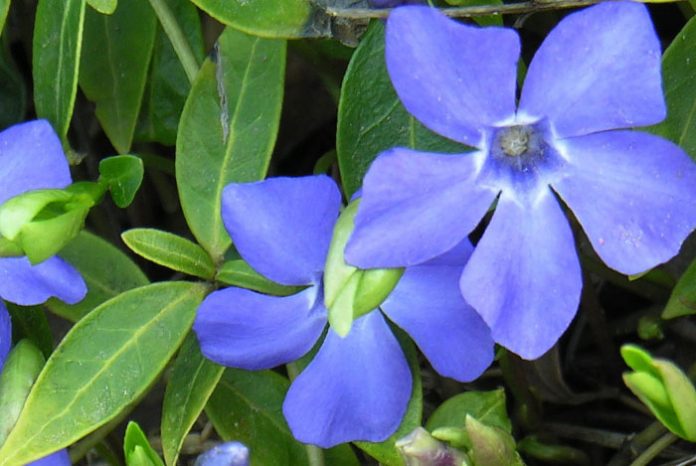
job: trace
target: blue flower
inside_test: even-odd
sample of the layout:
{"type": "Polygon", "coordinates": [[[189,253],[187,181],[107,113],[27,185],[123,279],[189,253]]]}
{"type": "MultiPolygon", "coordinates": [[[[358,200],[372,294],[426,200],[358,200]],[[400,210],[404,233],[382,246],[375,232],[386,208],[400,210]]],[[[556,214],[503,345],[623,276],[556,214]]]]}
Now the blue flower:
{"type": "Polygon", "coordinates": [[[249,466],[249,450],[244,444],[234,441],[230,441],[216,446],[202,454],[196,459],[194,466],[249,466]]]}
{"type": "Polygon", "coordinates": [[[516,31],[500,28],[478,28],[457,23],[430,7],[400,7],[389,16],[386,33],[386,61],[391,80],[406,109],[427,127],[443,136],[476,148],[472,153],[452,155],[437,154],[394,148],[378,156],[365,177],[355,231],[346,249],[347,262],[362,268],[410,266],[424,262],[450,249],[474,229],[497,198],[497,208],[460,279],[461,293],[491,327],[494,340],[528,360],[539,357],[557,341],[576,314],[582,283],[581,271],[569,222],[563,212],[562,203],[572,211],[599,257],[610,267],[625,274],[638,274],[670,259],[696,225],[696,171],[691,160],[679,147],[661,138],[626,128],[655,124],[665,118],[666,109],[661,87],[660,46],[646,8],[636,2],[608,2],[568,15],[548,36],[531,62],[518,104],[516,100],[516,75],[520,46],[516,31]]]}
{"type": "MultiPolygon", "coordinates": [[[[0,300],[0,373],[1,373],[10,349],[11,344],[12,330],[10,316],[4,304],[0,300]]],[[[70,466],[71,464],[67,450],[64,449],[32,462],[26,466],[70,466]]]]}
{"type": "MultiPolygon", "coordinates": [[[[0,133],[0,204],[18,195],[31,190],[61,188],[68,186],[71,182],[69,167],[59,139],[47,121],[43,120],[36,120],[13,126],[0,133]]],[[[86,286],[80,274],[70,264],[55,256],[33,266],[26,257],[10,257],[0,258],[0,298],[21,305],[32,305],[41,304],[51,297],[56,297],[69,304],[73,304],[83,299],[86,293],[86,286]]]]}
{"type": "MultiPolygon", "coordinates": [[[[205,357],[223,365],[251,370],[267,369],[296,360],[311,350],[324,333],[328,317],[323,295],[323,270],[341,205],[341,197],[335,182],[324,175],[300,178],[273,178],[260,182],[228,185],[222,195],[222,218],[238,252],[254,269],[266,277],[281,284],[307,286],[301,292],[285,297],[269,296],[234,287],[213,292],[201,304],[193,325],[205,357]]],[[[330,328],[313,360],[293,382],[285,399],[283,412],[296,439],[324,447],[355,440],[382,441],[396,430],[406,409],[413,385],[410,370],[400,346],[380,311],[372,311],[354,321],[351,331],[343,338],[330,328]]],[[[492,361],[493,353],[489,330],[473,310],[464,303],[457,286],[459,271],[472,251],[469,242],[463,242],[457,248],[422,265],[407,270],[391,294],[380,307],[387,316],[410,335],[440,373],[461,380],[470,380],[478,376],[492,361]]]]}

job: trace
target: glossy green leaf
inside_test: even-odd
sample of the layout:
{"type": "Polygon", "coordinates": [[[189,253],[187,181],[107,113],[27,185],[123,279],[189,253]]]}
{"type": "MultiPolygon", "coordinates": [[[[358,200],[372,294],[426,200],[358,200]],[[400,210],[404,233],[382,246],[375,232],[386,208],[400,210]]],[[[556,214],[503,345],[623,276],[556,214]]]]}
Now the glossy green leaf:
{"type": "Polygon", "coordinates": [[[126,292],[103,304],[77,323],[65,337],[46,364],[28,398],[23,411],[0,453],[0,465],[7,466],[29,462],[69,445],[113,419],[139,398],[158,376],[177,349],[192,325],[196,309],[207,290],[203,285],[185,282],[166,282],[147,286],[126,292]]]}
{"type": "Polygon", "coordinates": [[[49,120],[60,137],[65,141],[73,111],[77,90],[78,78],[85,12],[85,0],[40,0],[37,7],[33,41],[33,56],[34,100],[37,116],[49,120]]]}
{"type": "Polygon", "coordinates": [[[429,418],[425,428],[431,431],[445,427],[464,427],[468,415],[487,425],[497,427],[509,433],[513,430],[507,413],[505,393],[503,388],[490,391],[473,391],[461,393],[447,400],[438,407],[429,418]]]}
{"type": "Polygon", "coordinates": [[[184,342],[174,363],[170,379],[167,385],[164,397],[161,430],[162,447],[166,463],[171,466],[176,465],[179,453],[186,436],[204,408],[224,371],[223,367],[212,362],[205,358],[200,351],[197,340],[194,334],[190,333],[184,342]]]}
{"type": "Polygon", "coordinates": [[[136,422],[130,421],[127,426],[124,439],[124,454],[127,466],[164,466],[164,464],[159,456],[152,447],[147,437],[140,427],[136,422]]]}
{"type": "Polygon", "coordinates": [[[96,104],[96,116],[112,144],[120,154],[129,153],[143,97],[156,31],[156,19],[153,11],[148,2],[141,0],[121,0],[115,12],[107,16],[88,9],[85,15],[84,41],[80,67],[79,83],[87,98],[96,104]]]}
{"type": "Polygon", "coordinates": [[[669,430],[678,436],[690,441],[696,441],[696,389],[681,369],[668,360],[652,358],[649,353],[634,345],[624,345],[621,349],[621,353],[624,359],[634,372],[624,373],[623,377],[626,384],[631,390],[669,430]]]}
{"type": "MultiPolygon", "coordinates": [[[[282,414],[282,404],[290,382],[275,372],[269,371],[252,372],[233,369],[226,369],[205,410],[219,435],[225,440],[237,440],[248,446],[251,452],[251,466],[271,466],[308,465],[306,450],[303,444],[294,439],[282,414]]],[[[359,464],[347,444],[324,451],[327,466],[355,466],[359,464]]]]}
{"type": "Polygon", "coordinates": [[[28,340],[22,340],[10,351],[0,376],[0,414],[0,446],[2,446],[16,422],[24,405],[26,399],[33,384],[43,367],[45,360],[41,351],[28,340]]]}
{"type": "Polygon", "coordinates": [[[114,202],[119,208],[124,208],[131,204],[142,182],[144,172],[143,161],[138,157],[130,155],[122,155],[120,156],[109,157],[100,161],[99,166],[100,180],[107,184],[114,202]]]}
{"type": "Polygon", "coordinates": [[[253,290],[266,294],[281,296],[286,296],[294,294],[305,288],[298,286],[287,286],[276,283],[266,278],[257,272],[246,262],[240,259],[235,259],[226,262],[222,265],[216,276],[216,280],[225,284],[253,290]]]}
{"type": "Polygon", "coordinates": [[[11,0],[0,0],[0,32],[4,31],[4,26],[6,21],[9,10],[10,4],[11,4],[11,0]]]}
{"type": "Polygon", "coordinates": [[[403,459],[396,446],[396,442],[410,433],[417,427],[421,425],[423,406],[423,402],[422,383],[417,353],[413,344],[402,333],[397,331],[396,334],[406,355],[412,373],[413,381],[413,391],[407,409],[406,413],[397,431],[385,441],[380,443],[360,442],[354,444],[385,466],[406,466],[403,459]]]}
{"type": "Polygon", "coordinates": [[[244,182],[262,179],[266,173],[278,130],[283,91],[286,47],[285,42],[258,38],[227,28],[219,39],[214,57],[205,61],[194,84],[182,114],[177,141],[176,175],[182,207],[188,224],[197,240],[210,254],[215,261],[219,261],[230,244],[230,239],[222,224],[220,206],[222,190],[230,182],[244,182]]]}
{"type": "Polygon", "coordinates": [[[100,13],[108,15],[112,14],[116,9],[118,5],[118,0],[87,0],[87,3],[94,9],[100,13]]]}
{"type": "Polygon", "coordinates": [[[127,231],[121,235],[124,242],[137,254],[153,262],[177,271],[207,279],[212,279],[215,275],[215,266],[206,251],[198,245],[187,239],[177,235],[156,229],[139,228],[127,231]]]}
{"type": "MultiPolygon", "coordinates": [[[[167,145],[175,145],[179,121],[191,85],[169,38],[160,26],[158,26],[148,80],[140,116],[136,132],[136,139],[142,141],[154,141],[167,145]]],[[[201,27],[201,19],[195,6],[188,0],[164,0],[177,21],[198,63],[204,60],[204,46],[201,27]]]]}
{"type": "Polygon", "coordinates": [[[49,310],[71,321],[77,321],[97,306],[127,290],[147,285],[149,281],[137,265],[127,256],[117,248],[101,238],[83,230],[79,235],[60,252],[60,256],[77,268],[87,284],[88,292],[85,298],[80,302],[74,305],[68,305],[56,299],[49,300],[46,304],[49,310]]]}
{"type": "Polygon", "coordinates": [[[682,147],[692,158],[696,159],[696,91],[696,87],[692,85],[696,77],[696,17],[691,19],[675,38],[663,55],[662,67],[663,87],[668,110],[666,119],[661,123],[651,128],[651,132],[669,139],[682,147]]]}
{"type": "Polygon", "coordinates": [[[662,318],[666,319],[670,319],[683,316],[696,314],[696,260],[694,260],[680,278],[674,288],[662,314],[662,318]]]}
{"type": "Polygon", "coordinates": [[[364,176],[370,164],[382,151],[396,146],[443,153],[458,153],[468,151],[466,147],[437,135],[424,127],[408,114],[396,95],[387,73],[384,57],[384,26],[380,21],[373,21],[353,56],[346,72],[341,90],[338,114],[337,141],[337,153],[345,194],[350,198],[361,185],[364,176]]]}

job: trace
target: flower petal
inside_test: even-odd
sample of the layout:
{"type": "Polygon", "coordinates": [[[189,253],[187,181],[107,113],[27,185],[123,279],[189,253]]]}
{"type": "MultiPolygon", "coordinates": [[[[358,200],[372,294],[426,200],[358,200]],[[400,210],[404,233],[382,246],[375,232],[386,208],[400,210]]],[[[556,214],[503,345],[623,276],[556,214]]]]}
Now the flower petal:
{"type": "Polygon", "coordinates": [[[10,350],[12,337],[12,329],[10,315],[4,304],[0,300],[0,374],[10,350]]]}
{"type": "Polygon", "coordinates": [[[484,233],[462,275],[460,285],[465,300],[472,305],[490,327],[495,341],[526,359],[534,359],[542,355],[555,344],[572,320],[577,310],[582,284],[582,277],[570,227],[550,189],[546,188],[531,199],[517,198],[508,191],[503,191],[491,222],[484,233]]]}
{"type": "Polygon", "coordinates": [[[605,2],[568,16],[548,35],[531,62],[520,100],[520,115],[539,118],[546,116],[560,137],[583,135],[604,130],[654,124],[666,118],[666,109],[661,86],[661,59],[660,44],[645,6],[632,2],[605,2]]]}
{"type": "Polygon", "coordinates": [[[202,352],[208,359],[226,366],[252,370],[267,369],[296,360],[309,351],[320,336],[327,321],[326,312],[322,304],[323,298],[317,298],[317,287],[311,287],[294,295],[285,297],[270,296],[235,287],[231,287],[210,293],[199,307],[193,327],[199,341],[202,352]]]}
{"type": "Polygon", "coordinates": [[[44,120],[36,120],[12,126],[0,133],[0,204],[13,197],[30,190],[54,188],[64,188],[72,182],[68,164],[59,139],[48,122],[44,120]]]}
{"type": "Polygon", "coordinates": [[[37,460],[29,463],[25,466],[71,466],[71,463],[68,452],[65,448],[54,453],[37,460]]]}
{"type": "Polygon", "coordinates": [[[227,230],[241,256],[257,271],[270,279],[286,285],[309,285],[323,269],[334,225],[339,213],[341,202],[341,195],[334,181],[325,175],[295,178],[274,178],[252,183],[232,183],[225,187],[222,198],[222,216],[227,230]]]}
{"type": "Polygon", "coordinates": [[[477,186],[474,181],[483,153],[456,155],[431,154],[396,148],[383,153],[375,160],[364,179],[362,199],[355,220],[355,229],[347,245],[345,256],[348,263],[363,268],[411,266],[431,259],[453,248],[478,224],[497,194],[495,190],[477,186]]]}
{"type": "Polygon", "coordinates": [[[626,274],[640,273],[666,261],[678,253],[682,242],[696,226],[696,164],[676,145],[660,137],[633,131],[613,131],[565,140],[570,176],[553,183],[554,189],[569,206],[583,227],[596,252],[608,266],[626,274]]]}
{"type": "Polygon", "coordinates": [[[0,298],[23,306],[40,304],[54,296],[68,304],[74,304],[82,300],[86,294],[87,290],[86,284],[78,271],[65,261],[57,256],[53,256],[45,261],[33,266],[26,257],[0,258],[0,298]]]}
{"type": "Polygon", "coordinates": [[[387,316],[410,335],[434,367],[440,374],[462,381],[470,381],[478,377],[494,360],[493,343],[490,330],[477,313],[464,300],[459,289],[459,279],[465,262],[450,266],[433,265],[429,262],[422,265],[408,268],[394,290],[381,306],[387,316]]]}
{"type": "Polygon", "coordinates": [[[399,344],[379,312],[373,311],[355,321],[349,334],[343,339],[330,329],[325,340],[314,359],[292,384],[284,402],[283,411],[293,434],[298,440],[325,448],[348,441],[361,440],[375,442],[383,441],[397,429],[405,413],[412,389],[412,380],[410,370],[399,344]]]}
{"type": "Polygon", "coordinates": [[[515,113],[516,65],[520,52],[520,42],[515,30],[499,28],[480,28],[462,24],[447,17],[435,8],[413,6],[396,9],[389,15],[386,32],[386,60],[388,72],[399,97],[408,111],[427,127],[446,137],[472,146],[481,147],[483,130],[493,124],[512,119],[515,113]]]}

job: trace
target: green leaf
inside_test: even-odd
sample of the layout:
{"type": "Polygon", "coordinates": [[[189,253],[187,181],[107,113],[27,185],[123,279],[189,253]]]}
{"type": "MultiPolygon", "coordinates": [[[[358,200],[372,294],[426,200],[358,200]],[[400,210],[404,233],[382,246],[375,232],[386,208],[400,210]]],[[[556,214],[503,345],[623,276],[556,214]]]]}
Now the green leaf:
{"type": "Polygon", "coordinates": [[[361,185],[364,176],[370,164],[382,151],[397,146],[434,152],[449,153],[459,153],[469,151],[467,147],[437,135],[421,125],[407,112],[397,97],[387,73],[384,55],[384,26],[380,21],[373,21],[352,57],[344,78],[339,104],[337,134],[337,154],[345,193],[349,199],[361,185]]]}
{"type": "Polygon", "coordinates": [[[515,442],[510,433],[498,427],[494,427],[483,423],[471,416],[467,416],[465,422],[466,431],[472,443],[472,448],[469,454],[477,465],[494,466],[523,466],[524,464],[515,449],[515,442]]]}
{"type": "Polygon", "coordinates": [[[207,290],[203,285],[184,282],[168,282],[150,285],[126,292],[100,306],[73,327],[49,359],[34,386],[17,423],[0,452],[0,465],[6,466],[27,463],[69,445],[113,419],[137,400],[154,381],[178,348],[192,324],[197,307],[207,290]]]}
{"type": "Polygon", "coordinates": [[[186,436],[202,411],[222,375],[224,368],[208,360],[201,354],[196,337],[191,332],[184,342],[177,358],[174,362],[170,380],[167,385],[164,397],[161,430],[162,447],[166,463],[171,466],[176,465],[179,453],[186,436]]]}
{"type": "Polygon", "coordinates": [[[266,173],[277,134],[282,100],[286,50],[286,42],[261,39],[227,28],[219,38],[215,56],[205,61],[195,81],[182,115],[177,142],[176,173],[182,207],[188,224],[197,240],[210,254],[217,263],[231,243],[222,223],[220,207],[222,190],[230,182],[246,182],[262,179],[266,173]]]}
{"type": "Polygon", "coordinates": [[[4,30],[4,26],[6,21],[9,10],[10,4],[11,4],[11,0],[0,0],[0,32],[4,30]]]}
{"type": "Polygon", "coordinates": [[[435,410],[428,420],[426,428],[431,431],[445,427],[465,427],[467,415],[487,425],[497,427],[510,434],[512,430],[511,423],[507,414],[505,393],[503,388],[490,391],[475,391],[465,392],[454,396],[443,403],[435,410]]]}
{"type": "Polygon", "coordinates": [[[297,293],[306,287],[299,286],[287,286],[278,284],[266,278],[257,272],[247,263],[244,260],[238,259],[225,262],[217,273],[216,280],[226,284],[257,291],[266,294],[281,296],[288,296],[297,293]]]}
{"type": "MultiPolygon", "coordinates": [[[[190,83],[169,38],[158,24],[149,76],[135,138],[140,141],[153,141],[168,145],[175,145],[180,116],[191,87],[190,83]]],[[[204,46],[201,27],[201,19],[195,6],[188,0],[165,0],[183,32],[198,62],[202,62],[204,58],[204,46]]]]}
{"type": "Polygon", "coordinates": [[[396,331],[395,333],[399,340],[409,363],[413,379],[413,389],[411,397],[409,401],[406,413],[397,431],[386,440],[380,443],[360,442],[354,444],[385,466],[405,466],[404,461],[396,446],[396,442],[410,433],[417,427],[421,425],[423,406],[423,402],[422,383],[417,353],[414,346],[402,332],[396,331]]]}
{"type": "Polygon", "coordinates": [[[215,276],[215,266],[206,251],[198,245],[187,239],[177,235],[156,229],[139,228],[124,232],[121,236],[126,245],[137,254],[149,260],[158,264],[180,272],[210,280],[215,276]]]}
{"type": "MultiPolygon", "coordinates": [[[[27,87],[23,77],[17,69],[17,66],[9,51],[9,47],[0,47],[0,108],[2,108],[2,112],[0,112],[0,130],[20,122],[24,119],[26,111],[27,95],[27,87]]],[[[9,1],[4,2],[0,0],[0,20],[4,21],[7,11],[1,9],[9,6],[9,1]]]]}
{"type": "Polygon", "coordinates": [[[673,289],[669,299],[662,314],[662,319],[670,319],[683,316],[696,314],[696,261],[695,259],[681,277],[673,289]]]}
{"type": "Polygon", "coordinates": [[[621,349],[621,353],[625,361],[635,372],[623,373],[624,382],[631,390],[668,429],[678,436],[690,441],[696,441],[696,389],[683,371],[670,361],[651,357],[649,353],[634,345],[624,345],[621,349]]]}
{"type": "Polygon", "coordinates": [[[156,19],[153,11],[148,2],[141,0],[121,0],[115,12],[110,17],[88,9],[85,16],[84,45],[81,61],[79,83],[88,99],[96,104],[96,115],[110,141],[120,154],[129,153],[143,97],[156,29],[156,19]]]}
{"type": "MultiPolygon", "coordinates": [[[[275,372],[269,371],[252,372],[233,369],[226,369],[205,410],[219,435],[225,440],[237,440],[248,446],[251,452],[251,466],[269,466],[308,465],[305,447],[293,438],[282,413],[282,404],[290,382],[275,372]]],[[[324,452],[327,466],[358,466],[358,462],[348,445],[341,445],[324,452]]]]}
{"type": "Polygon", "coordinates": [[[118,0],[87,0],[87,3],[94,9],[100,13],[108,15],[112,14],[116,9],[118,5],[118,0]]]}
{"type": "Polygon", "coordinates": [[[71,321],[77,321],[99,305],[127,290],[147,285],[148,279],[134,262],[120,250],[101,238],[83,230],[79,235],[60,252],[60,256],[77,268],[87,284],[88,292],[85,298],[80,302],[74,305],[68,305],[56,299],[51,299],[46,303],[46,307],[53,312],[71,321]]]}
{"type": "Polygon", "coordinates": [[[0,375],[0,414],[0,446],[2,446],[16,422],[31,388],[45,362],[43,354],[28,340],[21,340],[10,352],[0,375]]]}
{"type": "Polygon", "coordinates": [[[132,202],[142,182],[144,171],[143,162],[139,157],[130,155],[122,155],[120,156],[109,157],[100,161],[99,166],[100,180],[105,182],[108,186],[113,200],[116,205],[121,208],[128,207],[132,202]]]}
{"type": "Polygon", "coordinates": [[[130,421],[127,426],[124,439],[124,454],[127,466],[142,466],[146,465],[159,466],[164,466],[164,464],[159,456],[151,446],[145,434],[136,422],[130,421]]]}
{"type": "Polygon", "coordinates": [[[662,136],[681,146],[692,158],[696,159],[696,88],[692,85],[696,77],[696,17],[691,19],[675,38],[663,55],[662,67],[663,87],[667,104],[667,117],[664,121],[650,129],[652,133],[662,136]]]}
{"type": "Polygon", "coordinates": [[[29,340],[40,349],[43,355],[47,358],[52,353],[54,346],[54,339],[45,311],[39,306],[20,306],[7,302],[5,304],[11,316],[12,322],[13,341],[18,341],[25,338],[29,340]]]}
{"type": "Polygon", "coordinates": [[[33,57],[34,99],[37,116],[48,120],[65,143],[77,92],[78,77],[85,11],[85,0],[65,0],[57,2],[53,0],[40,0],[37,7],[33,41],[33,57]]]}

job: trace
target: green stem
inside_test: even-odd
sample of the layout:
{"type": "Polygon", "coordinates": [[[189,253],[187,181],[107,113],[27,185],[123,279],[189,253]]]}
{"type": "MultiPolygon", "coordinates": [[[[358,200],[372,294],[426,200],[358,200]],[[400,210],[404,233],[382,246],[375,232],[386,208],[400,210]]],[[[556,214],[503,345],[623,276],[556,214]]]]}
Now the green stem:
{"type": "MultiPolygon", "coordinates": [[[[324,454],[322,449],[314,445],[306,444],[305,443],[305,447],[308,459],[308,466],[325,466],[324,454]]],[[[287,372],[289,377],[291,381],[295,379],[299,374],[300,370],[295,361],[286,365],[287,372]]]]}
{"type": "Polygon", "coordinates": [[[630,466],[646,466],[666,448],[677,440],[677,437],[671,433],[667,433],[654,442],[633,461],[630,466]]]}
{"type": "Polygon", "coordinates": [[[165,0],[149,0],[152,7],[156,14],[176,53],[182,65],[190,83],[193,83],[200,66],[194,54],[192,49],[175,17],[165,0]]]}

